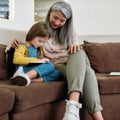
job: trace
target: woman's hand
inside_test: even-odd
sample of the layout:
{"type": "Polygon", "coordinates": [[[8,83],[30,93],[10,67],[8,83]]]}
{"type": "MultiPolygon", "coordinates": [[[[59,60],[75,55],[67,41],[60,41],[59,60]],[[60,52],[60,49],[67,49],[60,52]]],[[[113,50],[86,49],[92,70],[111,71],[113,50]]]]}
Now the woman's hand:
{"type": "Polygon", "coordinates": [[[14,48],[18,47],[19,43],[20,45],[20,40],[16,39],[14,39],[11,44],[11,47],[14,48]]]}
{"type": "Polygon", "coordinates": [[[73,45],[75,44],[71,45],[68,49],[68,53],[74,53],[78,51],[83,48],[82,45],[73,45]]]}

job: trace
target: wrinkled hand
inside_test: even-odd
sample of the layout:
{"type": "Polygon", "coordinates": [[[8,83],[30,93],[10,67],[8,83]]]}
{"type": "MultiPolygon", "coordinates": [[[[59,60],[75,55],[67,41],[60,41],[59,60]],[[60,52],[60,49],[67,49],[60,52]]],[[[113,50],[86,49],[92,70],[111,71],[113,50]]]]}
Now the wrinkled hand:
{"type": "Polygon", "coordinates": [[[14,48],[18,47],[19,43],[20,45],[20,40],[16,39],[14,39],[11,44],[11,47],[14,48]]]}
{"type": "Polygon", "coordinates": [[[68,49],[68,53],[74,53],[78,51],[83,48],[82,45],[73,45],[75,44],[71,45],[68,49]]]}

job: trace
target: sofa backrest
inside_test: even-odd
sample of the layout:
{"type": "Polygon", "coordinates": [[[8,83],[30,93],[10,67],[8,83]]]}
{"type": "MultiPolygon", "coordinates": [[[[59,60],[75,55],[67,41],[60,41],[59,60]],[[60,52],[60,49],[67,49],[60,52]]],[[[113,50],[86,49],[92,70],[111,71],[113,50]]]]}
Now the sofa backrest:
{"type": "MultiPolygon", "coordinates": [[[[92,66],[95,71],[100,72],[110,72],[114,70],[115,71],[120,71],[120,63],[119,58],[120,60],[119,54],[117,55],[118,52],[117,52],[116,53],[115,48],[117,48],[117,51],[119,50],[120,48],[115,46],[119,46],[120,45],[112,44],[110,48],[110,46],[108,44],[104,44],[104,48],[102,44],[96,44],[90,43],[92,44],[85,44],[86,48],[86,52],[90,60],[92,66]],[[104,55],[102,54],[101,53],[101,48],[104,52],[104,55]],[[106,52],[106,49],[110,49],[109,52],[106,52]],[[105,61],[103,63],[103,59],[102,59],[103,57],[105,61]],[[112,47],[114,50],[111,50],[111,48],[112,47]],[[98,47],[96,50],[96,46],[98,47]],[[91,56],[92,54],[92,58],[91,56]],[[110,59],[111,57],[111,61],[110,59]],[[113,61],[114,59],[114,63],[113,61]],[[108,64],[109,62],[109,66],[108,64]],[[107,71],[106,69],[107,67],[107,71]],[[97,55],[99,56],[96,56],[97,55]]],[[[26,31],[13,30],[7,29],[1,29],[0,27],[0,56],[4,56],[0,58],[0,68],[3,68],[1,69],[0,70],[0,79],[5,77],[6,76],[5,59],[6,57],[4,52],[5,46],[3,48],[3,44],[5,45],[9,45],[15,38],[20,40],[23,41],[25,40],[26,31]],[[1,71],[2,70],[4,71],[1,71]]],[[[85,39],[89,41],[100,42],[104,43],[105,42],[120,42],[120,36],[118,35],[100,35],[83,35],[84,36],[79,36],[79,39],[83,41],[85,39]]]]}
{"type": "Polygon", "coordinates": [[[101,43],[93,42],[84,41],[84,47],[90,61],[92,67],[96,72],[103,73],[116,72],[120,72],[120,52],[119,54],[120,48],[120,43],[118,42],[101,43]]]}
{"type": "Polygon", "coordinates": [[[6,78],[8,75],[7,67],[6,64],[7,66],[6,61],[6,56],[5,49],[7,45],[11,44],[11,43],[14,39],[18,39],[22,41],[26,40],[25,39],[26,31],[12,30],[8,29],[4,29],[0,28],[0,80],[6,78]]]}
{"type": "Polygon", "coordinates": [[[0,80],[6,78],[7,76],[7,72],[6,61],[6,57],[5,50],[6,46],[2,44],[0,44],[0,80]]]}

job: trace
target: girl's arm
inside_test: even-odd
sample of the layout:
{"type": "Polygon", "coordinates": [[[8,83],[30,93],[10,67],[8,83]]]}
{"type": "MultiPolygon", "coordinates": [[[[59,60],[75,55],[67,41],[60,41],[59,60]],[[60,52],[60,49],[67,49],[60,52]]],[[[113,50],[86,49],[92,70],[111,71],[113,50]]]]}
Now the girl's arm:
{"type": "Polygon", "coordinates": [[[26,48],[23,44],[20,44],[16,49],[15,47],[15,51],[13,59],[13,63],[16,64],[21,64],[26,65],[30,63],[30,62],[34,62],[38,60],[37,58],[29,57],[28,56],[28,52],[26,48]]]}

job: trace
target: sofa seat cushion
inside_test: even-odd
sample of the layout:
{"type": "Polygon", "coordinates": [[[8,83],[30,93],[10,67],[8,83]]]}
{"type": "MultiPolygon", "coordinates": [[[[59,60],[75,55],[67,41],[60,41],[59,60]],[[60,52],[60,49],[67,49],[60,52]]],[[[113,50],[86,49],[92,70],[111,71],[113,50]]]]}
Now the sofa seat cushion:
{"type": "Polygon", "coordinates": [[[120,76],[109,76],[106,74],[96,73],[97,78],[98,82],[98,83],[100,94],[119,94],[120,92],[120,76]]]}
{"type": "Polygon", "coordinates": [[[14,92],[8,89],[2,88],[0,86],[0,115],[7,113],[13,108],[15,95],[14,92]]]}
{"type": "Polygon", "coordinates": [[[2,84],[1,86],[7,87],[8,88],[13,91],[14,91],[15,95],[15,103],[14,110],[12,111],[17,112],[18,112],[26,110],[40,105],[47,104],[47,103],[56,101],[61,99],[65,99],[67,92],[67,86],[66,81],[58,81],[56,82],[49,82],[45,83],[47,82],[37,83],[32,83],[28,86],[23,86],[9,85],[5,84],[7,85],[2,84]]]}

